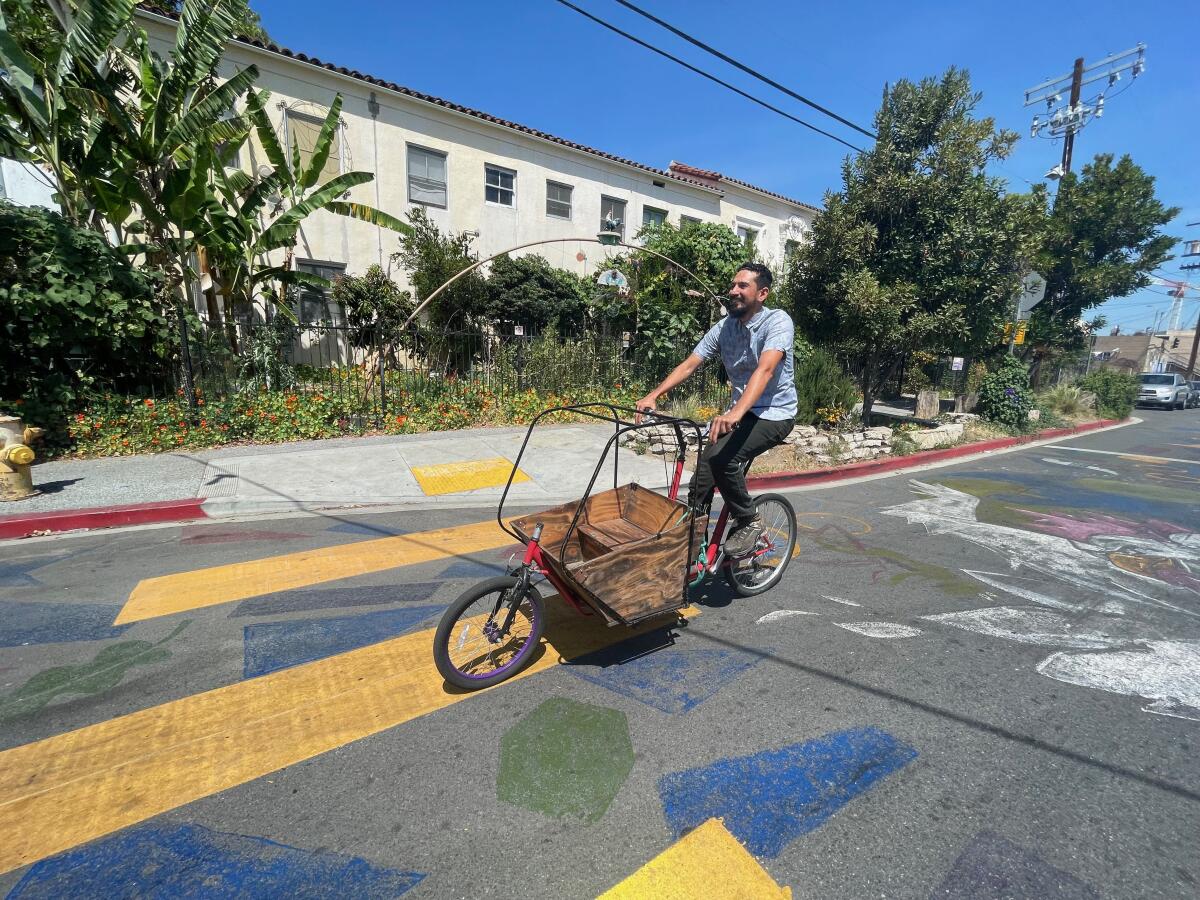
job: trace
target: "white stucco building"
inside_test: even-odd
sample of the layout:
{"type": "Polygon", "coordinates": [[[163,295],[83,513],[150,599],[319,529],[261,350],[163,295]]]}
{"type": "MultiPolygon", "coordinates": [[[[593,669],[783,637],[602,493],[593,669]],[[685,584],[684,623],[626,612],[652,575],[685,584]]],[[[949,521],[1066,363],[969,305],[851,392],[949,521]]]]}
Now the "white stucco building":
{"type": "MultiPolygon", "coordinates": [[[[664,169],[656,169],[283,48],[239,41],[231,44],[221,66],[224,77],[252,64],[260,71],[257,85],[272,92],[268,109],[283,145],[308,148],[337,93],[343,100],[337,156],[329,159],[327,175],[354,170],[373,172],[375,181],[355,188],[349,197],[400,217],[414,204],[422,204],[442,230],[477,232],[473,248],[484,257],[514,245],[549,238],[596,235],[606,213],[622,220],[627,241],[645,224],[665,218],[678,225],[694,220],[724,223],[754,243],[759,254],[770,263],[781,261],[791,242],[803,240],[816,208],[726,176],[674,162],[664,169]]],[[[328,276],[343,271],[357,275],[376,262],[388,270],[390,256],[398,247],[396,235],[363,222],[320,212],[305,221],[296,264],[328,276]]],[[[605,256],[606,248],[572,241],[531,249],[558,267],[590,273],[605,256]]],[[[163,54],[173,42],[174,19],[139,10],[138,17],[163,54]]],[[[235,163],[251,174],[267,161],[253,139],[235,163]]],[[[403,272],[392,273],[403,284],[403,272]]]]}

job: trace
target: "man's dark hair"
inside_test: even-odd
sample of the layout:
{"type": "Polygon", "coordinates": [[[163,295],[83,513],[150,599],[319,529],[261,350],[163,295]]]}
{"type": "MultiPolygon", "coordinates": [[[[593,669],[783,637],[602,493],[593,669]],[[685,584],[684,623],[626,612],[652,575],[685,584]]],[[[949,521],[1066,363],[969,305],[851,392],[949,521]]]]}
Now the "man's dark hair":
{"type": "Polygon", "coordinates": [[[764,265],[756,262],[748,262],[738,266],[738,271],[749,271],[754,273],[756,286],[760,289],[765,288],[769,288],[772,286],[773,278],[771,271],[764,265]]]}

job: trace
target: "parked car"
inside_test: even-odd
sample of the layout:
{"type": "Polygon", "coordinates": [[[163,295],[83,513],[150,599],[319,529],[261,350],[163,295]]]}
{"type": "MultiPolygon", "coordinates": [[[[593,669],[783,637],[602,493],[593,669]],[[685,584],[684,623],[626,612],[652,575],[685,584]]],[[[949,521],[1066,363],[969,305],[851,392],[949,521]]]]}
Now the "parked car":
{"type": "Polygon", "coordinates": [[[1193,408],[1200,407],[1200,380],[1194,380],[1189,382],[1190,390],[1190,399],[1189,406],[1193,408]]]}
{"type": "Polygon", "coordinates": [[[1185,409],[1189,404],[1192,388],[1182,375],[1175,373],[1142,373],[1140,377],[1141,384],[1136,401],[1137,406],[1156,406],[1168,409],[1185,409]]]}

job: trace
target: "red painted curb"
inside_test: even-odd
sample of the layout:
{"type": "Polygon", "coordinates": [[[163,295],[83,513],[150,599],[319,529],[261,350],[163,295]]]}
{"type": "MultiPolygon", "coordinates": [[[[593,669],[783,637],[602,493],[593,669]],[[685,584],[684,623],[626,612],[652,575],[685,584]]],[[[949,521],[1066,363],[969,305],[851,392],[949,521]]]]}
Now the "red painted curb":
{"type": "Polygon", "coordinates": [[[1100,420],[1073,427],[1049,429],[1031,434],[979,442],[950,448],[922,451],[904,456],[893,456],[835,467],[802,471],[765,474],[748,478],[748,486],[755,489],[774,489],[816,484],[917,466],[932,462],[977,454],[1043,439],[1077,434],[1117,424],[1119,420],[1100,420]]]}
{"type": "Polygon", "coordinates": [[[49,512],[18,516],[0,517],[0,539],[26,537],[35,532],[57,532],[189,520],[207,517],[202,507],[204,498],[187,499],[49,512]]]}

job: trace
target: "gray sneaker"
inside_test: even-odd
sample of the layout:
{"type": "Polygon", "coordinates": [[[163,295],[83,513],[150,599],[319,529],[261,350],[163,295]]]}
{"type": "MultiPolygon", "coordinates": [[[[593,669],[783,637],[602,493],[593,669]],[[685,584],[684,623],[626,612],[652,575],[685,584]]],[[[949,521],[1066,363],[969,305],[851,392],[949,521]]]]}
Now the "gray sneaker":
{"type": "Polygon", "coordinates": [[[733,557],[741,557],[750,554],[754,549],[759,538],[766,528],[761,516],[756,515],[753,519],[737,526],[725,539],[724,548],[726,554],[733,557]]]}

